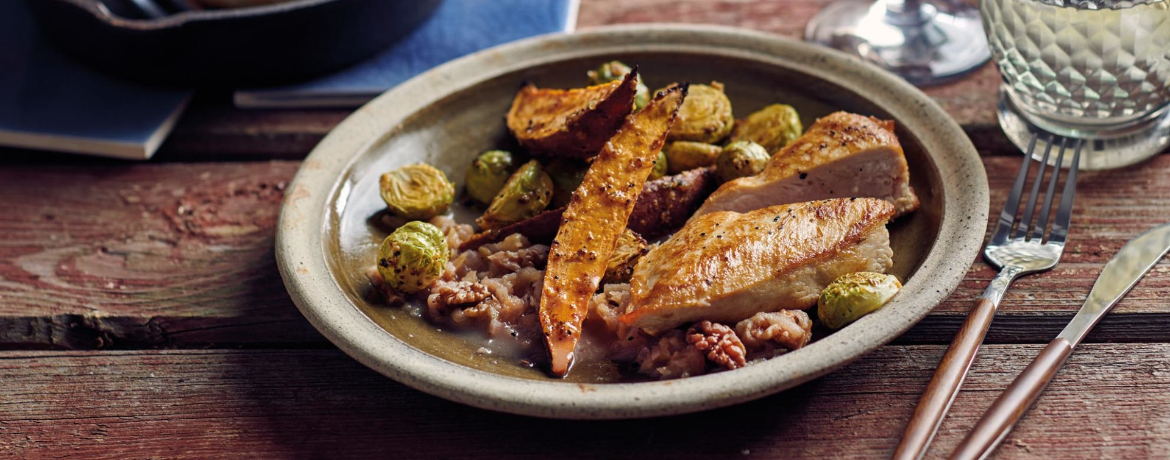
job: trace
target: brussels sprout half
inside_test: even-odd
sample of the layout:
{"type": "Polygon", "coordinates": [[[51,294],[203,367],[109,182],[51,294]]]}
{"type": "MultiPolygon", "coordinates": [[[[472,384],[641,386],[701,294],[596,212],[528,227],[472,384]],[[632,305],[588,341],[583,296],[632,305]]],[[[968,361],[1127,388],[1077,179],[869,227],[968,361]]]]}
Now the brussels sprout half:
{"type": "Polygon", "coordinates": [[[419,221],[412,221],[398,228],[383,241],[379,248],[377,256],[377,270],[389,287],[400,292],[410,294],[426,289],[441,276],[449,257],[449,250],[443,234],[438,228],[431,224],[419,221]]]}
{"type": "Polygon", "coordinates": [[[482,216],[476,219],[476,223],[484,230],[490,230],[534,216],[546,208],[552,198],[554,185],[549,175],[542,170],[538,161],[532,159],[513,173],[482,216]]]}
{"type": "MultiPolygon", "coordinates": [[[[597,69],[588,71],[589,84],[594,85],[607,83],[621,79],[633,69],[620,61],[611,61],[600,65],[597,69]]],[[[645,106],[649,101],[650,96],[648,88],[643,82],[640,74],[637,79],[636,90],[634,101],[635,110],[639,110],[645,106]]]]}
{"type": "Polygon", "coordinates": [[[723,91],[723,85],[713,81],[710,85],[696,84],[689,85],[687,95],[683,105],[680,109],[668,135],[667,141],[690,141],[714,144],[726,137],[732,131],[734,124],[731,102],[723,91]]]}
{"type": "Polygon", "coordinates": [[[882,307],[901,289],[902,285],[895,276],[871,272],[857,272],[844,275],[840,277],[823,290],[819,299],[817,313],[822,323],[833,329],[838,329],[882,307]]]}
{"type": "Polygon", "coordinates": [[[660,150],[655,160],[654,166],[647,180],[655,180],[663,177],[667,174],[669,162],[664,152],[660,150]]]}
{"type": "Polygon", "coordinates": [[[761,145],[768,153],[773,154],[800,136],[803,132],[803,127],[798,113],[792,106],[780,104],[773,104],[753,113],[746,118],[737,122],[729,140],[730,142],[743,141],[751,141],[761,145]]]}
{"type": "Polygon", "coordinates": [[[441,171],[427,164],[420,163],[405,166],[381,175],[379,183],[381,196],[392,214],[409,219],[425,220],[445,212],[454,198],[454,186],[441,171]]]}
{"type": "Polygon", "coordinates": [[[703,143],[686,141],[678,141],[668,144],[664,149],[667,160],[669,174],[676,174],[693,169],[714,165],[722,150],[720,146],[703,143]]]}
{"type": "Polygon", "coordinates": [[[550,207],[559,208],[567,205],[576,189],[580,186],[588,169],[588,164],[581,161],[569,159],[558,159],[549,163],[544,169],[551,179],[554,185],[554,192],[550,207]]]}
{"type": "Polygon", "coordinates": [[[513,155],[509,152],[501,150],[490,150],[477,156],[470,166],[465,176],[465,182],[468,195],[474,200],[482,204],[490,204],[505,184],[515,168],[513,155]]]}
{"type": "Polygon", "coordinates": [[[742,177],[752,176],[761,172],[766,166],[770,158],[768,152],[758,144],[750,141],[738,141],[725,146],[716,161],[716,168],[721,180],[725,182],[742,177]]]}

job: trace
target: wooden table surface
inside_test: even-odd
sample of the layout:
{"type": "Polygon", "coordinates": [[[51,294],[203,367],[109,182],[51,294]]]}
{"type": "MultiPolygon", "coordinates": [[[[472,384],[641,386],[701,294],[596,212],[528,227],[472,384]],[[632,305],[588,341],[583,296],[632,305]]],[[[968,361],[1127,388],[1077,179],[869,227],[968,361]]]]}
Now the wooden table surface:
{"type": "MultiPolygon", "coordinates": [[[[154,161],[137,163],[8,150],[0,152],[0,458],[677,458],[887,458],[949,340],[994,270],[976,259],[960,287],[927,318],[900,339],[836,373],[781,394],[731,408],[678,417],[618,422],[548,421],[471,409],[412,390],[369,370],[335,349],[302,318],[285,293],[273,259],[274,226],[284,188],[304,156],[347,111],[241,111],[232,109],[223,93],[201,93],[154,161]]],[[[1105,318],[995,455],[999,459],[1170,458],[1170,263],[1163,261],[1105,318]]],[[[1103,264],[1130,238],[1170,217],[1170,155],[1162,155],[1138,167],[1082,174],[1066,256],[1054,271],[1021,279],[1010,289],[963,390],[927,458],[945,458],[993,399],[1075,313],[1103,264]]],[[[630,22],[695,22],[733,25],[796,37],[824,1],[583,0],[579,28],[630,22]]],[[[991,207],[998,212],[1021,158],[994,124],[994,91],[999,78],[990,64],[959,82],[926,90],[967,130],[982,156],[991,184],[991,207]]]]}

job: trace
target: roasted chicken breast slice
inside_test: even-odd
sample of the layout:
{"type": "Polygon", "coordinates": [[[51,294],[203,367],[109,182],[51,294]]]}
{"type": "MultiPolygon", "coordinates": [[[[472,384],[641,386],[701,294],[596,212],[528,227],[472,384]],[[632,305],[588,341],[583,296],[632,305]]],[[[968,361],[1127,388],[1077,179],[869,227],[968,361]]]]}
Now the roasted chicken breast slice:
{"type": "Polygon", "coordinates": [[[918,209],[919,201],[909,183],[909,172],[902,148],[893,131],[893,122],[844,112],[836,112],[818,120],[800,137],[773,155],[764,171],[757,175],[729,181],[718,188],[696,212],[695,216],[720,211],[746,212],[774,205],[844,197],[869,197],[885,199],[894,205],[894,218],[918,209]]]}
{"type": "Polygon", "coordinates": [[[892,266],[893,254],[885,225],[894,213],[894,206],[885,200],[870,198],[848,198],[772,206],[746,213],[715,212],[692,219],[668,240],[641,258],[631,278],[630,310],[619,319],[625,324],[655,333],[689,322],[707,320],[732,324],[758,313],[788,309],[805,309],[815,305],[822,290],[840,275],[862,271],[884,272],[892,266]]]}

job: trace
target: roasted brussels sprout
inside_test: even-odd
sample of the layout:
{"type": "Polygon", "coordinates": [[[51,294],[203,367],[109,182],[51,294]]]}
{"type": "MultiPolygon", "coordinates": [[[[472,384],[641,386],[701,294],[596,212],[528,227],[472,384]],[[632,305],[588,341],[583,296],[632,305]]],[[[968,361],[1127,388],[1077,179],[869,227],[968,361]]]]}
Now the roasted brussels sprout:
{"type": "Polygon", "coordinates": [[[551,162],[545,167],[545,171],[553,181],[554,187],[553,198],[550,207],[559,208],[567,205],[576,189],[580,186],[588,169],[588,165],[581,161],[565,159],[559,159],[551,162]]]}
{"type": "Polygon", "coordinates": [[[614,251],[608,259],[605,273],[600,284],[628,283],[634,268],[640,258],[649,251],[649,245],[646,240],[632,230],[627,227],[618,238],[614,251]]]}
{"type": "Polygon", "coordinates": [[[656,157],[654,166],[647,180],[653,180],[661,178],[667,174],[669,162],[664,152],[663,151],[659,151],[657,158],[656,157]]]}
{"type": "Polygon", "coordinates": [[[753,113],[746,118],[736,123],[730,138],[730,142],[743,141],[752,141],[761,145],[769,154],[773,154],[780,149],[800,136],[804,130],[798,113],[792,106],[780,104],[773,104],[753,113]]]}
{"type": "MultiPolygon", "coordinates": [[[[611,61],[601,65],[595,70],[588,71],[589,85],[595,85],[607,83],[621,79],[632,70],[629,66],[619,61],[611,61]]],[[[637,79],[636,91],[634,99],[634,104],[635,110],[639,110],[647,104],[650,96],[648,88],[643,82],[640,74],[637,79]]]]}
{"type": "Polygon", "coordinates": [[[468,195],[474,200],[485,205],[490,203],[502,188],[515,168],[512,154],[502,150],[490,150],[479,155],[472,163],[465,176],[465,181],[468,195]]]}
{"type": "Polygon", "coordinates": [[[697,142],[683,141],[677,141],[667,145],[664,150],[667,160],[669,174],[676,174],[693,169],[714,165],[722,150],[719,146],[697,142]]]}
{"type": "Polygon", "coordinates": [[[818,301],[818,318],[828,327],[835,329],[842,327],[880,308],[886,303],[901,289],[902,285],[895,276],[871,272],[857,272],[844,275],[840,277],[823,290],[818,301]]]}
{"type": "Polygon", "coordinates": [[[768,152],[758,144],[750,141],[738,141],[724,147],[716,161],[717,171],[722,181],[727,182],[742,177],[752,176],[761,172],[766,166],[770,158],[768,152]]]}
{"type": "Polygon", "coordinates": [[[731,102],[723,92],[723,85],[717,82],[713,82],[709,85],[697,84],[690,84],[684,104],[680,109],[668,135],[668,141],[692,141],[712,144],[720,141],[732,131],[734,124],[731,102]]]}
{"type": "Polygon", "coordinates": [[[589,79],[589,84],[594,85],[608,83],[622,78],[632,70],[629,66],[620,61],[615,60],[604,63],[594,70],[587,71],[587,75],[589,79]]]}
{"type": "Polygon", "coordinates": [[[412,221],[398,228],[383,241],[379,248],[377,258],[377,270],[390,288],[403,293],[416,293],[427,288],[441,276],[449,257],[449,249],[443,233],[434,225],[419,221],[412,221]]]}
{"type": "Polygon", "coordinates": [[[419,163],[406,166],[384,174],[380,177],[380,193],[390,212],[394,215],[409,219],[425,220],[445,212],[454,198],[454,186],[441,171],[427,164],[419,163]]]}
{"type": "Polygon", "coordinates": [[[538,161],[532,160],[520,167],[508,180],[493,200],[485,212],[476,222],[482,229],[487,230],[496,228],[534,216],[543,210],[551,202],[554,185],[549,175],[542,170],[538,161]]]}

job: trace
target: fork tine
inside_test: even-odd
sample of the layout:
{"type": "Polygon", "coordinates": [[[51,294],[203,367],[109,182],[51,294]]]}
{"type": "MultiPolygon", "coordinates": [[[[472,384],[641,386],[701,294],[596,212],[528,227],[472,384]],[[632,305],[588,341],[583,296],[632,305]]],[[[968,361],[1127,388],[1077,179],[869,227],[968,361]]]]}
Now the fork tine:
{"type": "Polygon", "coordinates": [[[1037,133],[1033,131],[1025,156],[1013,185],[1010,193],[1005,202],[1004,207],[999,218],[996,231],[989,244],[995,245],[999,245],[1004,243],[1012,229],[1016,212],[1017,212],[1025,181],[1032,162],[1032,156],[1037,140],[1037,133]]]}
{"type": "Polygon", "coordinates": [[[1020,239],[1025,237],[1033,221],[1035,205],[1037,201],[1041,184],[1043,180],[1049,156],[1054,138],[1050,133],[1049,135],[1042,160],[1039,163],[1038,171],[1026,204],[1021,219],[1013,233],[1013,239],[1020,239]]]}
{"type": "Polygon", "coordinates": [[[1079,166],[1079,160],[1084,142],[1084,140],[1078,139],[1075,144],[1074,150],[1074,154],[1065,183],[1060,205],[1057,211],[1049,239],[1050,243],[1064,244],[1070,225],[1072,209],[1079,166]]]}
{"type": "MultiPolygon", "coordinates": [[[[1029,238],[1038,242],[1043,238],[1047,225],[1056,186],[1059,177],[1068,138],[1062,137],[1061,141],[1061,145],[1055,165],[1053,169],[1041,209],[1038,216],[1037,223],[1032,229],[1029,238]]],[[[1038,178],[1036,185],[1038,186],[1042,178],[1038,178]]],[[[1047,160],[1047,151],[1044,159],[1047,160]]],[[[1052,147],[1050,142],[1049,147],[1052,147]]]]}

